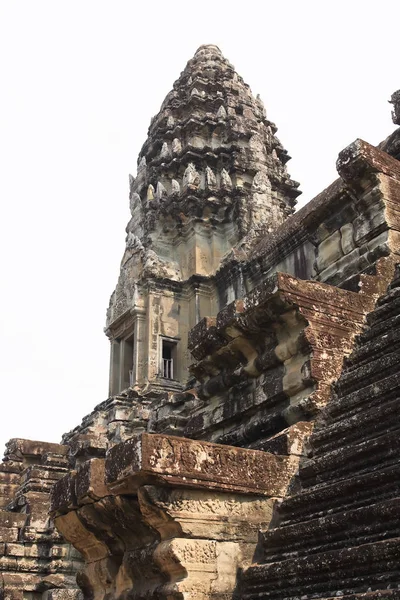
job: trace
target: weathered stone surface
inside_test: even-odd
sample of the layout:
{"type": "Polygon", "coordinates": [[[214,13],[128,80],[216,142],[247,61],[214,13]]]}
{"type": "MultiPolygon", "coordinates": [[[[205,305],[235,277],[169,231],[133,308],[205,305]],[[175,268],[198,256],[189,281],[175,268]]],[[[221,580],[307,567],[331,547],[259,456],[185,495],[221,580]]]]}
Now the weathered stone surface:
{"type": "MultiPolygon", "coordinates": [[[[8,444],[0,476],[0,598],[19,600],[145,600],[229,600],[234,597],[307,599],[312,597],[381,598],[398,597],[397,567],[398,549],[397,362],[399,290],[397,281],[371,314],[378,296],[385,292],[400,254],[400,129],[376,148],[359,139],[340,153],[337,166],[340,178],[296,214],[292,214],[299,191],[285,169],[289,159],[264,108],[215,45],[200,46],[153,119],[138,160],[137,177],[129,176],[129,221],[119,280],[108,307],[106,332],[111,342],[110,397],[99,405],[59,445],[15,439],[8,444]],[[254,561],[258,529],[264,529],[256,556],[265,563],[249,570],[238,588],[237,575],[254,561]],[[370,329],[362,334],[359,345],[341,376],[343,360],[350,354],[368,312],[370,329]],[[307,449],[315,418],[328,405],[312,436],[311,452],[307,449]],[[278,516],[273,505],[288,493],[278,516]],[[331,384],[336,381],[336,396],[331,402],[331,384]],[[300,479],[294,476],[300,464],[300,479]]],[[[399,123],[399,92],[392,96],[394,122],[399,123]]]]}
{"type": "Polygon", "coordinates": [[[3,485],[1,490],[4,500],[2,504],[8,509],[0,511],[0,597],[6,599],[51,598],[83,600],[75,580],[75,574],[83,560],[73,547],[65,542],[54,528],[54,524],[49,517],[49,493],[54,483],[67,473],[68,462],[65,458],[69,448],[63,445],[20,439],[13,439],[7,444],[4,461],[0,467],[0,481],[8,479],[13,485],[3,485]],[[57,593],[65,588],[65,596],[57,593]],[[56,595],[51,596],[53,590],[56,595]]]}
{"type": "Polygon", "coordinates": [[[212,489],[261,494],[282,497],[298,463],[287,457],[279,457],[267,453],[186,439],[172,436],[143,434],[141,436],[115,446],[110,451],[106,460],[106,481],[109,488],[115,493],[133,493],[144,480],[152,477],[172,485],[202,487],[212,489]]]}
{"type": "MultiPolygon", "coordinates": [[[[199,323],[190,334],[189,341],[193,354],[200,359],[191,369],[200,382],[196,395],[208,402],[194,407],[186,419],[187,424],[183,432],[188,437],[201,437],[233,445],[264,448],[267,440],[281,430],[301,419],[307,419],[321,408],[328,398],[330,383],[338,377],[344,357],[350,352],[355,334],[361,330],[365,316],[374,305],[374,296],[350,292],[315,282],[302,281],[279,272],[255,288],[242,300],[236,300],[218,314],[215,326],[213,321],[199,323]],[[211,408],[208,403],[215,397],[211,408]]],[[[160,419],[159,427],[166,422],[160,419]]]]}
{"type": "Polygon", "coordinates": [[[232,595],[235,587],[237,570],[251,564],[260,527],[269,525],[276,498],[284,495],[298,465],[298,457],[284,456],[168,436],[143,434],[112,448],[107,454],[104,471],[100,459],[92,460],[88,466],[80,467],[76,476],[68,476],[55,485],[52,496],[52,509],[57,527],[63,534],[84,556],[87,565],[79,577],[80,586],[87,596],[105,600],[111,594],[121,600],[131,591],[146,597],[154,593],[163,598],[215,598],[232,595]],[[65,501],[65,490],[75,485],[77,501],[75,506],[65,501]]]}
{"type": "Polygon", "coordinates": [[[400,576],[395,565],[400,551],[398,517],[400,499],[397,471],[399,467],[398,426],[397,414],[399,401],[398,353],[398,320],[400,305],[396,300],[400,290],[400,271],[398,267],[394,282],[368,318],[370,328],[360,336],[356,349],[348,360],[335,388],[336,394],[317,420],[310,442],[309,458],[301,465],[299,480],[301,491],[284,501],[279,510],[279,525],[263,533],[261,564],[252,566],[244,575],[240,597],[245,599],[303,597],[329,598],[336,596],[359,598],[369,597],[374,598],[399,597],[396,591],[400,584],[400,576]]]}

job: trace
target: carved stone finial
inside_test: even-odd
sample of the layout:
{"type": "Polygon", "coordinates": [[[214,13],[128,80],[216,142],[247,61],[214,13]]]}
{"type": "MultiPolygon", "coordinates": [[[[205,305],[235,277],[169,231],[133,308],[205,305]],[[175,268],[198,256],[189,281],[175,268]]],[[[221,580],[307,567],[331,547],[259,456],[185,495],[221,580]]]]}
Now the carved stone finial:
{"type": "Polygon", "coordinates": [[[224,119],[227,117],[227,113],[225,107],[222,105],[221,105],[218,110],[217,114],[217,118],[220,119],[224,119]]]}
{"type": "Polygon", "coordinates": [[[199,187],[200,181],[200,177],[193,163],[189,163],[185,171],[183,179],[183,186],[185,187],[189,186],[195,188],[199,187]]]}
{"type": "Polygon", "coordinates": [[[133,192],[133,187],[135,180],[135,179],[130,173],[129,176],[129,196],[130,198],[133,192]]]}
{"type": "Polygon", "coordinates": [[[143,245],[140,239],[132,232],[128,232],[128,234],[126,240],[126,246],[128,249],[135,250],[141,250],[143,249],[143,245]]]}
{"type": "Polygon", "coordinates": [[[174,138],[174,139],[172,143],[172,150],[173,154],[180,154],[180,153],[182,150],[182,146],[180,141],[178,138],[174,138]]]}
{"type": "Polygon", "coordinates": [[[399,125],[400,125],[400,90],[398,90],[392,94],[390,102],[393,104],[392,117],[393,123],[399,125]]]}
{"type": "Polygon", "coordinates": [[[206,177],[206,185],[208,189],[215,189],[217,185],[216,177],[214,173],[211,168],[207,165],[205,173],[206,177]]]}
{"type": "Polygon", "coordinates": [[[168,196],[167,191],[163,184],[159,181],[157,184],[156,194],[156,198],[160,201],[166,200],[168,196]]]}
{"type": "Polygon", "coordinates": [[[271,184],[267,174],[261,171],[258,171],[255,176],[252,183],[252,192],[257,193],[265,193],[271,191],[271,184]]]}
{"type": "Polygon", "coordinates": [[[264,108],[264,104],[261,98],[260,94],[257,94],[256,99],[257,102],[261,108],[264,108]]]}
{"type": "Polygon", "coordinates": [[[219,47],[213,44],[205,44],[200,46],[197,50],[195,54],[195,56],[203,53],[212,54],[220,56],[223,56],[219,47]]]}
{"type": "Polygon", "coordinates": [[[265,106],[260,96],[260,94],[257,94],[256,99],[256,101],[264,117],[266,116],[266,111],[265,106]]]}
{"type": "Polygon", "coordinates": [[[155,191],[153,186],[151,183],[148,187],[147,192],[147,200],[150,201],[154,200],[155,195],[155,191]]]}
{"type": "Polygon", "coordinates": [[[170,151],[167,142],[163,142],[161,151],[160,156],[163,158],[170,158],[170,151]]]}
{"type": "Polygon", "coordinates": [[[170,115],[167,120],[167,126],[168,128],[172,128],[174,126],[175,122],[174,116],[170,115]]]}
{"type": "Polygon", "coordinates": [[[137,205],[140,204],[140,197],[138,193],[135,192],[130,194],[130,211],[132,216],[134,216],[134,212],[137,205]]]}
{"type": "Polygon", "coordinates": [[[224,167],[221,171],[221,187],[225,189],[232,189],[232,182],[231,178],[229,174],[224,167]]]}
{"type": "Polygon", "coordinates": [[[171,194],[176,196],[180,194],[180,185],[178,181],[174,179],[172,179],[171,184],[171,194]]]}

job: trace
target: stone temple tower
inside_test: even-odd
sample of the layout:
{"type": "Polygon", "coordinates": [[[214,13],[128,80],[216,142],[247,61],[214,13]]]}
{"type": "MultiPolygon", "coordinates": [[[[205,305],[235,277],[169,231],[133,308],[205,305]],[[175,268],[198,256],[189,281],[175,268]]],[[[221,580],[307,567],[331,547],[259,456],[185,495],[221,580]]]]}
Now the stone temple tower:
{"type": "Polygon", "coordinates": [[[299,191],[297,183],[290,179],[285,164],[290,158],[276,136],[276,126],[267,119],[262,101],[255,96],[215,45],[204,45],[199,48],[165,99],[158,114],[152,119],[147,138],[139,154],[136,179],[130,175],[130,204],[131,218],[127,226],[126,246],[117,287],[111,297],[107,318],[106,332],[111,342],[110,395],[114,395],[131,386],[139,390],[148,389],[180,390],[187,380],[190,357],[187,347],[188,332],[204,315],[216,315],[219,309],[216,291],[215,277],[225,257],[245,247],[261,234],[265,236],[281,225],[293,211],[299,191]]]}

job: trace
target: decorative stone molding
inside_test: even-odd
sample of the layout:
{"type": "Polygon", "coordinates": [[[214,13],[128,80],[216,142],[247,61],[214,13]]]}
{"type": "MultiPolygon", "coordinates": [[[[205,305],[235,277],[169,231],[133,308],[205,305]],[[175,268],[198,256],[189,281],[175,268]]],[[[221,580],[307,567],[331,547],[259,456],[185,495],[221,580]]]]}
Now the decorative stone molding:
{"type": "Polygon", "coordinates": [[[268,526],[276,499],[283,497],[298,466],[298,458],[277,455],[168,436],[143,434],[110,449],[105,459],[93,460],[80,466],[75,474],[70,474],[55,485],[52,496],[51,512],[60,531],[84,556],[87,565],[77,578],[84,593],[99,600],[105,600],[110,595],[117,600],[134,591],[136,597],[148,597],[152,594],[167,598],[212,599],[231,596],[236,585],[238,570],[252,563],[259,528],[268,526]]]}
{"type": "MultiPolygon", "coordinates": [[[[186,425],[181,432],[188,437],[201,437],[241,446],[246,445],[268,449],[268,438],[299,421],[305,421],[316,414],[327,401],[331,384],[340,374],[344,357],[350,353],[355,335],[361,331],[366,314],[374,307],[372,281],[367,293],[354,293],[317,282],[300,280],[284,273],[278,273],[253,290],[244,299],[234,301],[223,309],[216,318],[203,319],[189,334],[189,347],[197,362],[190,368],[200,383],[194,391],[199,400],[186,418],[186,425]]],[[[159,426],[168,427],[168,421],[160,418],[159,426]]],[[[393,272],[388,268],[387,278],[393,272]]]]}

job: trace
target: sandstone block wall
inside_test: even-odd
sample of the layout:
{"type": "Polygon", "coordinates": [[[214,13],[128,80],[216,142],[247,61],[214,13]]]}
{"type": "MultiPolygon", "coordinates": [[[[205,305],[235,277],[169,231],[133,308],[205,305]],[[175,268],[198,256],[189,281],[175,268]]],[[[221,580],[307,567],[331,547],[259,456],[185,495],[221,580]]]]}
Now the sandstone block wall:
{"type": "Polygon", "coordinates": [[[69,466],[67,457],[68,447],[63,445],[19,439],[13,439],[7,444],[5,457],[0,466],[1,495],[0,526],[0,598],[7,600],[80,600],[82,597],[76,582],[76,573],[82,565],[82,557],[74,547],[65,541],[56,529],[49,515],[49,497],[53,485],[68,472],[69,466]]]}
{"type": "Polygon", "coordinates": [[[358,292],[361,275],[375,274],[375,265],[380,258],[399,252],[399,233],[400,229],[399,212],[400,195],[399,161],[361,140],[358,140],[340,153],[337,163],[337,167],[340,178],[295,214],[289,217],[278,230],[256,241],[239,253],[232,254],[227,257],[216,277],[216,288],[220,308],[236,298],[240,298],[274,272],[284,272],[303,279],[313,279],[358,292]]]}

